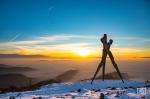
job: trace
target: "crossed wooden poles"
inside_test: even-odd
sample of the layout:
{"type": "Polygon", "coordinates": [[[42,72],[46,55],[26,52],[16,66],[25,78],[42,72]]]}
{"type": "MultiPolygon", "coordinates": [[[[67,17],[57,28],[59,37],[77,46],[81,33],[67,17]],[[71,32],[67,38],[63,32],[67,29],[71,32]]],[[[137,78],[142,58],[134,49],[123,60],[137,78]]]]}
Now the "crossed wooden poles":
{"type": "Polygon", "coordinates": [[[110,50],[111,44],[112,46],[113,41],[111,38],[108,43],[107,40],[107,36],[105,33],[104,35],[101,39],[101,41],[103,45],[103,50],[101,62],[100,62],[94,75],[92,79],[91,84],[92,84],[97,74],[100,70],[100,69],[103,65],[102,75],[102,79],[104,80],[105,74],[105,66],[107,54],[108,54],[108,55],[110,58],[113,65],[117,72],[123,83],[124,83],[123,78],[116,63],[113,56],[111,51],[110,50]]]}

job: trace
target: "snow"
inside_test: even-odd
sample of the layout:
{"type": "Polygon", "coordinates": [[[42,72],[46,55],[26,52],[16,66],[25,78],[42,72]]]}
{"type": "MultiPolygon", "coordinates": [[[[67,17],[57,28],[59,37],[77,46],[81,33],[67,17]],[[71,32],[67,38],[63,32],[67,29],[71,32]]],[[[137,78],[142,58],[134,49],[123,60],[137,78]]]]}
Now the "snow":
{"type": "Polygon", "coordinates": [[[92,85],[91,82],[92,81],[84,81],[73,83],[70,82],[66,83],[58,83],[50,84],[43,86],[36,90],[31,91],[19,92],[12,92],[1,94],[0,95],[0,99],[7,99],[11,96],[14,96],[15,98],[16,99],[35,99],[33,98],[40,99],[73,99],[71,98],[80,99],[99,99],[101,95],[101,93],[103,93],[105,97],[105,99],[138,99],[142,97],[145,97],[145,99],[150,99],[150,93],[148,93],[144,96],[138,95],[137,92],[137,88],[144,88],[145,84],[144,82],[140,82],[129,80],[125,80],[125,84],[124,82],[123,84],[121,80],[107,80],[103,81],[99,80],[95,80],[92,85]]]}

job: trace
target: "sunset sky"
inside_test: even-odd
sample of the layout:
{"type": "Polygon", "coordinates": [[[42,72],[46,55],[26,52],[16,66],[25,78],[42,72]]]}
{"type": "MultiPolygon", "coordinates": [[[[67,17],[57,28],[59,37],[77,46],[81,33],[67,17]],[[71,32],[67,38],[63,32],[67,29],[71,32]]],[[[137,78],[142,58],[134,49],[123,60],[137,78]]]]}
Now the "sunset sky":
{"type": "Polygon", "coordinates": [[[150,0],[0,0],[0,54],[9,54],[32,55],[44,55],[54,57],[86,57],[100,57],[101,53],[102,45],[99,39],[104,35],[102,34],[107,33],[109,38],[112,38],[114,41],[111,50],[114,52],[115,56],[122,57],[150,57],[150,0]]]}

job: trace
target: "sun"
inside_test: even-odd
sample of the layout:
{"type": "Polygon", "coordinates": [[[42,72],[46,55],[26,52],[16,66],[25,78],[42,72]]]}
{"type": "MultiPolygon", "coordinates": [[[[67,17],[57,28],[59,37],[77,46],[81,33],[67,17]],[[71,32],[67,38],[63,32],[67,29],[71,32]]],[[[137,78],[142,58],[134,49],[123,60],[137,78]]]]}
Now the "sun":
{"type": "Polygon", "coordinates": [[[81,56],[88,56],[89,55],[89,51],[87,50],[81,50],[77,53],[81,56]]]}

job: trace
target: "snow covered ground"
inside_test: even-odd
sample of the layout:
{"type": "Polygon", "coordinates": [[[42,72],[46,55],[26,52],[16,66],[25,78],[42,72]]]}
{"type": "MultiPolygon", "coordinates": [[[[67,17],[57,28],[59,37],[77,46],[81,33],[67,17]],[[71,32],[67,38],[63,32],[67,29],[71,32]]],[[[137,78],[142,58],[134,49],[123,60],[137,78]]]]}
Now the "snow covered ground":
{"type": "Polygon", "coordinates": [[[90,81],[83,81],[75,83],[63,83],[57,84],[59,83],[54,84],[51,84],[40,87],[38,90],[29,91],[21,92],[11,92],[3,94],[0,94],[0,99],[9,99],[10,96],[14,96],[15,98],[16,99],[98,99],[100,98],[100,94],[103,93],[105,95],[105,99],[142,99],[140,98],[146,99],[150,99],[150,93],[149,88],[147,88],[145,87],[145,83],[141,82],[134,81],[130,80],[125,80],[125,83],[123,83],[119,80],[107,80],[103,81],[99,80],[95,80],[92,85],[91,85],[90,81]],[[137,88],[146,88],[146,95],[137,94],[137,88]]]}

